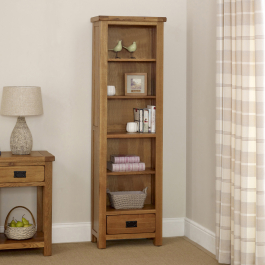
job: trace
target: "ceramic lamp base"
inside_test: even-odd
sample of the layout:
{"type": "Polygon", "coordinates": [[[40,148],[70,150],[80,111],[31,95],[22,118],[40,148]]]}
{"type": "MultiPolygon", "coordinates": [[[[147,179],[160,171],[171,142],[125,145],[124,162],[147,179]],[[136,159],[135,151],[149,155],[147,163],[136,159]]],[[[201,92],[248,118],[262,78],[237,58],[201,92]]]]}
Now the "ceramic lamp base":
{"type": "Polygon", "coordinates": [[[12,154],[21,155],[26,155],[31,153],[33,142],[32,135],[26,123],[25,117],[18,117],[17,122],[12,132],[10,140],[10,146],[12,154]]]}

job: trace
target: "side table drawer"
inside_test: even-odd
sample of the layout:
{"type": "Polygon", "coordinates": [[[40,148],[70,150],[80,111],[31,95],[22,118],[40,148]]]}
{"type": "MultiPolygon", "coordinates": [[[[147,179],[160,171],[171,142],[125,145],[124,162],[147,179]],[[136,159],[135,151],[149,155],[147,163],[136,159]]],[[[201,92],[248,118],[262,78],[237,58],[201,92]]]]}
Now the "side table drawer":
{"type": "Polygon", "coordinates": [[[141,214],[137,215],[123,215],[111,216],[107,216],[107,234],[119,234],[140,233],[150,233],[155,232],[155,214],[141,214]]]}
{"type": "Polygon", "coordinates": [[[0,183],[17,182],[39,182],[44,181],[44,166],[16,166],[14,167],[0,167],[0,183]]]}

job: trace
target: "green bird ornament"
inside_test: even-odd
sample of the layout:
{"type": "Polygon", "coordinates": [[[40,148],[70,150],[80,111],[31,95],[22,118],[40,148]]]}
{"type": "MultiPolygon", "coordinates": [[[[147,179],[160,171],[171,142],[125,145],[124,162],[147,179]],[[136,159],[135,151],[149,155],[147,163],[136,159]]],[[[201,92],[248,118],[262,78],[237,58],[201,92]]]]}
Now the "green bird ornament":
{"type": "Polygon", "coordinates": [[[122,40],[119,40],[118,44],[112,49],[109,49],[109,51],[114,51],[116,53],[116,57],[114,58],[119,58],[119,59],[121,58],[117,56],[117,53],[121,51],[122,49],[122,40]]]}
{"type": "Polygon", "coordinates": [[[136,51],[137,47],[136,42],[134,42],[128,47],[123,46],[123,48],[124,48],[129,52],[131,53],[131,58],[135,59],[135,57],[133,57],[133,53],[136,51]]]}

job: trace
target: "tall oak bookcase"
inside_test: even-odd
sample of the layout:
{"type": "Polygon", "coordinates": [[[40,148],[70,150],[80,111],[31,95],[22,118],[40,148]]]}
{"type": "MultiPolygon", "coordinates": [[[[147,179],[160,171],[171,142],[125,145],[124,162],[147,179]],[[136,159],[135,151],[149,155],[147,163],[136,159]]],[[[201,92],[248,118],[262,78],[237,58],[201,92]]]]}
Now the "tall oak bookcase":
{"type": "Polygon", "coordinates": [[[163,28],[166,17],[142,17],[98,16],[91,18],[93,29],[93,56],[92,85],[92,150],[91,177],[92,203],[91,208],[92,230],[92,242],[97,242],[98,248],[106,248],[106,240],[123,239],[152,238],[155,246],[162,246],[162,184],[163,162],[163,28]],[[148,186],[144,209],[118,210],[110,207],[106,192],[107,187],[111,191],[121,191],[142,190],[148,186]],[[146,108],[147,105],[156,105],[156,133],[126,133],[126,122],[134,121],[133,108],[146,108]],[[146,165],[146,170],[141,172],[112,172],[107,170],[107,162],[112,154],[129,154],[139,155],[141,159],[146,165]],[[125,96],[125,73],[147,73],[147,96],[125,96]],[[115,47],[120,39],[125,47],[136,41],[137,49],[134,55],[137,59],[131,59],[128,51],[124,49],[117,55],[121,58],[115,59],[115,53],[108,50],[115,47]],[[107,85],[114,85],[116,89],[116,96],[107,96],[107,85]],[[125,227],[129,221],[137,221],[137,227],[125,227]]]}

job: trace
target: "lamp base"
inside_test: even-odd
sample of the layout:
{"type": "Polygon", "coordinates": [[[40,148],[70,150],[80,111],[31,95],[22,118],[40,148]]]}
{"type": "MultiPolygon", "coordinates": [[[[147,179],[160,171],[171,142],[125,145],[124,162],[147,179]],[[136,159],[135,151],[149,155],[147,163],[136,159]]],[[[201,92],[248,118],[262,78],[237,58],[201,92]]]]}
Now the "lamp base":
{"type": "Polygon", "coordinates": [[[12,132],[10,139],[10,146],[12,154],[19,155],[26,155],[31,153],[33,142],[32,135],[26,123],[25,117],[18,117],[17,122],[12,132]]]}

